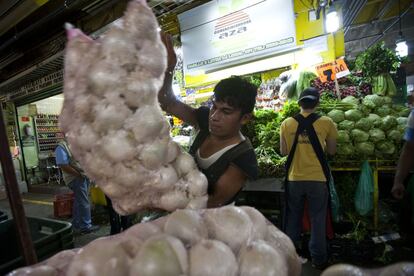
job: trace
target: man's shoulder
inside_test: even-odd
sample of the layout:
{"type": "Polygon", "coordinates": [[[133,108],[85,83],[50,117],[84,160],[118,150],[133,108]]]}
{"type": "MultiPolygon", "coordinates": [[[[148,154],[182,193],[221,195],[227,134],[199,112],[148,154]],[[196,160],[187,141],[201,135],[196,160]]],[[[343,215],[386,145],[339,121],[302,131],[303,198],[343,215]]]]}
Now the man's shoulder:
{"type": "Polygon", "coordinates": [[[329,117],[325,116],[321,116],[319,119],[319,121],[323,123],[330,124],[334,125],[334,121],[329,117]]]}

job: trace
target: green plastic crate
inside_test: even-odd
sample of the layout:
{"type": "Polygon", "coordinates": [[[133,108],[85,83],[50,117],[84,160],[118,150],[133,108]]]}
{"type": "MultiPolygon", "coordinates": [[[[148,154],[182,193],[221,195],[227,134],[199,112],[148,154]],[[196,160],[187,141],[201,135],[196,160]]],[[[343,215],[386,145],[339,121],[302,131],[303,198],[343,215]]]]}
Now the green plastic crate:
{"type": "MultiPolygon", "coordinates": [[[[32,238],[37,256],[39,261],[42,261],[63,250],[70,249],[74,247],[73,233],[71,224],[72,223],[43,218],[31,217],[27,217],[32,238]]],[[[19,248],[18,238],[13,219],[9,219],[4,221],[0,222],[0,242],[1,246],[0,253],[0,275],[3,275],[17,268],[25,265],[24,261],[19,248]]]]}

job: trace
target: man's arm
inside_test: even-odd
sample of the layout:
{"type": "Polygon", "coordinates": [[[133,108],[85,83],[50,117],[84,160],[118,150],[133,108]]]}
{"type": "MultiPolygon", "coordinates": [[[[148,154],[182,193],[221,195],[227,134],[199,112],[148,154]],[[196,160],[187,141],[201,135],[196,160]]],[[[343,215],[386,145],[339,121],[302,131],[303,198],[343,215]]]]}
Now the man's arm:
{"type": "Polygon", "coordinates": [[[336,152],[337,145],[337,141],[336,138],[334,139],[327,139],[326,142],[326,152],[330,155],[334,155],[336,152]]]}
{"type": "Polygon", "coordinates": [[[214,208],[222,206],[230,200],[242,189],[243,185],[247,178],[247,176],[237,167],[231,164],[225,172],[219,179],[215,185],[214,194],[208,196],[207,208],[214,208]]]}
{"type": "Polygon", "coordinates": [[[404,186],[404,182],[414,165],[414,141],[406,141],[402,149],[397,167],[393,186],[391,192],[394,197],[398,199],[404,198],[403,197],[405,189],[404,186]]]}
{"type": "Polygon", "coordinates": [[[280,152],[282,156],[284,156],[288,155],[288,153],[287,144],[285,139],[284,136],[283,137],[281,132],[280,139],[280,152]]]}
{"type": "Polygon", "coordinates": [[[196,110],[188,105],[178,100],[174,94],[172,88],[173,73],[177,60],[174,50],[172,40],[170,36],[161,32],[161,37],[164,44],[167,50],[168,57],[168,61],[167,70],[165,74],[164,82],[162,87],[158,94],[158,99],[161,106],[164,111],[177,117],[190,125],[197,126],[197,121],[196,110]]]}
{"type": "Polygon", "coordinates": [[[82,177],[82,174],[73,168],[71,165],[67,164],[58,164],[58,165],[62,170],[63,171],[76,177],[82,177]]]}
{"type": "Polygon", "coordinates": [[[282,122],[280,129],[280,134],[279,132],[280,140],[280,154],[283,156],[285,156],[289,154],[289,152],[287,146],[286,140],[284,136],[285,131],[284,130],[285,126],[285,122],[282,122]]]}

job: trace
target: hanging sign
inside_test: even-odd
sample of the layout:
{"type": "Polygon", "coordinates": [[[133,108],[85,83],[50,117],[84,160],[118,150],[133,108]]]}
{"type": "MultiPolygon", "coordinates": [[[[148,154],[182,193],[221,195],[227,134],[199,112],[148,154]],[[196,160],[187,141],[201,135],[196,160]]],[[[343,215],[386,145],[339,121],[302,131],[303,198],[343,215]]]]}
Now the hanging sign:
{"type": "Polygon", "coordinates": [[[342,58],[340,58],[333,62],[326,63],[319,65],[316,66],[316,70],[320,79],[322,82],[333,81],[340,78],[344,77],[350,74],[350,72],[345,62],[342,58]]]}
{"type": "Polygon", "coordinates": [[[233,65],[277,54],[279,52],[296,47],[296,33],[294,21],[293,1],[279,0],[214,0],[178,15],[181,32],[181,40],[183,48],[185,73],[195,75],[199,72],[209,72],[233,65]]]}

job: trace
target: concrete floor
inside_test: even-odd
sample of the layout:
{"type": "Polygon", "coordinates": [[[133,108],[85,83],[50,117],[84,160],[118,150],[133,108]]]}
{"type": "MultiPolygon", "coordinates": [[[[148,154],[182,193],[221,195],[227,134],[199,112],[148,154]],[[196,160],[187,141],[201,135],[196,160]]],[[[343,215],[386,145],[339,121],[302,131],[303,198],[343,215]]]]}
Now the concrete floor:
{"type": "MultiPolygon", "coordinates": [[[[63,221],[67,221],[70,222],[70,218],[66,219],[56,219],[53,215],[53,205],[54,195],[48,194],[27,193],[22,195],[26,216],[33,217],[40,217],[63,221]]],[[[75,235],[74,238],[75,247],[81,247],[100,237],[108,236],[110,231],[109,223],[106,216],[105,209],[99,206],[93,210],[93,223],[99,225],[100,229],[97,231],[89,234],[79,235],[75,235]]],[[[304,276],[318,276],[321,272],[313,268],[308,261],[307,263],[303,265],[302,274],[304,276]]],[[[12,216],[7,199],[0,200],[0,210],[6,213],[11,218],[12,216]]]]}

